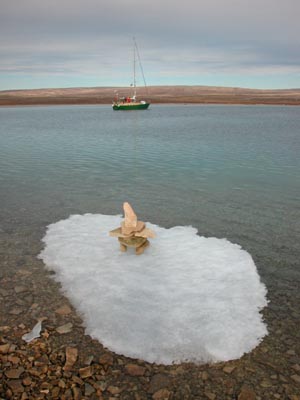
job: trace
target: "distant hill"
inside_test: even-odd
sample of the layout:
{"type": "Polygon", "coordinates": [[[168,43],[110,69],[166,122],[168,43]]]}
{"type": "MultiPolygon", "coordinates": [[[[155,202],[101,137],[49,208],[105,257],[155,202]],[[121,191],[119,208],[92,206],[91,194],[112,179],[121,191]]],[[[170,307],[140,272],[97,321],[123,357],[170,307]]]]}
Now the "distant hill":
{"type": "MultiPolygon", "coordinates": [[[[149,100],[153,103],[180,103],[203,104],[257,104],[290,105],[300,105],[300,89],[265,90],[221,87],[201,86],[151,86],[138,92],[139,98],[149,100]]],[[[124,95],[128,95],[130,88],[106,87],[96,87],[93,88],[44,89],[0,91],[0,106],[17,105],[33,105],[86,104],[111,104],[115,93],[118,92],[120,96],[124,95]]]]}

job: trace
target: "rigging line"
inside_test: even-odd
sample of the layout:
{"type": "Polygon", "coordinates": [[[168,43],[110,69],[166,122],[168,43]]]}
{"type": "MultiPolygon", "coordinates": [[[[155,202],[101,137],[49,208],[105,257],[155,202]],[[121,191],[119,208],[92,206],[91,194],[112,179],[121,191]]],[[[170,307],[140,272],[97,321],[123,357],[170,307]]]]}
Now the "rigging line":
{"type": "Polygon", "coordinates": [[[139,64],[141,71],[144,83],[146,89],[146,93],[148,94],[148,90],[145,78],[143,69],[140,56],[137,44],[135,38],[133,38],[134,44],[136,51],[139,63],[139,64]]]}

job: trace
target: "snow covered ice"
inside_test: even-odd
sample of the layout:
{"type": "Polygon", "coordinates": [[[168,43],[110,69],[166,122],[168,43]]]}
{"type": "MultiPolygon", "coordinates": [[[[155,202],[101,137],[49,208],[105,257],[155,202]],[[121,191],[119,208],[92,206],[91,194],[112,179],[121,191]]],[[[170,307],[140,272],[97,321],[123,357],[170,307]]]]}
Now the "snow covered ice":
{"type": "Polygon", "coordinates": [[[167,229],[148,223],[149,228],[154,230],[157,236],[142,256],[136,256],[131,248],[125,253],[120,252],[118,241],[107,233],[121,224],[122,217],[117,216],[85,214],[77,215],[50,225],[44,238],[45,247],[39,256],[48,268],[56,272],[55,278],[62,284],[63,290],[82,316],[87,333],[114,352],[147,361],[165,364],[193,361],[198,363],[224,361],[238,358],[255,348],[268,332],[259,311],[267,305],[265,286],[261,282],[254,263],[250,255],[239,246],[224,239],[199,237],[195,228],[179,226],[167,229]]]}

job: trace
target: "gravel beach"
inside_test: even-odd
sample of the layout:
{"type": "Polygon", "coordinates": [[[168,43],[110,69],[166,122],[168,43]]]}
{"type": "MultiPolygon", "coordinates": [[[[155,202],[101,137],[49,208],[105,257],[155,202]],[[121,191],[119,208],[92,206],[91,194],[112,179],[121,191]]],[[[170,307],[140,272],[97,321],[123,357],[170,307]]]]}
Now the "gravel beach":
{"type": "Polygon", "coordinates": [[[0,318],[0,399],[131,399],[136,400],[151,399],[155,400],[172,399],[226,399],[251,400],[277,399],[300,400],[300,356],[299,307],[299,291],[296,284],[289,283],[289,291],[285,290],[284,281],[276,291],[268,284],[269,305],[264,311],[264,318],[268,327],[269,334],[258,347],[238,360],[208,365],[197,365],[190,363],[168,366],[152,364],[113,353],[85,334],[81,319],[61,292],[59,284],[55,282],[37,257],[43,246],[39,239],[41,232],[16,231],[5,229],[1,231],[2,243],[1,247],[0,298],[1,303],[0,318]],[[42,320],[41,336],[28,344],[21,337],[33,328],[38,319],[42,320]],[[288,318],[287,308],[294,318],[288,318]]]}

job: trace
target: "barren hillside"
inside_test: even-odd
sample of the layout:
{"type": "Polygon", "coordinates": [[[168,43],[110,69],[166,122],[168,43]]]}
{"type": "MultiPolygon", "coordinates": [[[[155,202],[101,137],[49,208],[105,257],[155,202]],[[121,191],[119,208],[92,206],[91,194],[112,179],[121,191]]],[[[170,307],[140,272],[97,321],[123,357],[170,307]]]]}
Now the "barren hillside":
{"type": "MultiPolygon", "coordinates": [[[[146,89],[140,89],[138,94],[141,99],[149,100],[153,103],[169,103],[236,104],[271,104],[294,105],[300,105],[300,89],[268,90],[217,87],[197,86],[153,86],[146,89]]],[[[45,89],[0,91],[0,106],[15,105],[35,105],[58,104],[110,104],[116,92],[120,95],[127,95],[130,89],[129,88],[105,87],[98,87],[94,88],[45,89]]]]}

